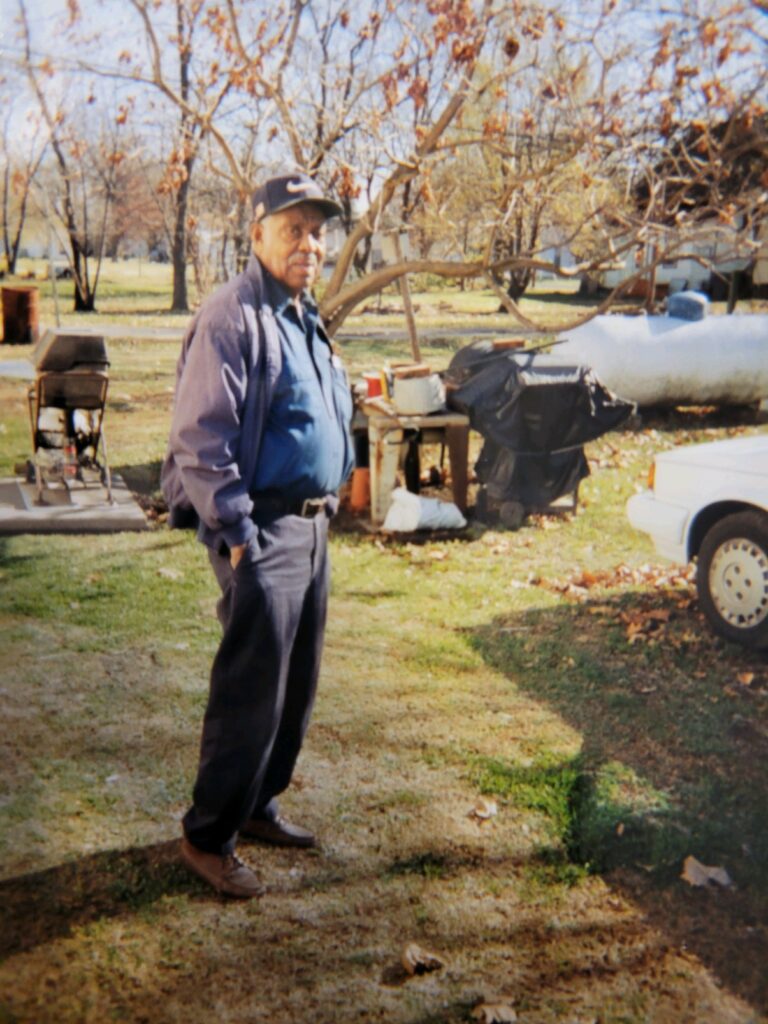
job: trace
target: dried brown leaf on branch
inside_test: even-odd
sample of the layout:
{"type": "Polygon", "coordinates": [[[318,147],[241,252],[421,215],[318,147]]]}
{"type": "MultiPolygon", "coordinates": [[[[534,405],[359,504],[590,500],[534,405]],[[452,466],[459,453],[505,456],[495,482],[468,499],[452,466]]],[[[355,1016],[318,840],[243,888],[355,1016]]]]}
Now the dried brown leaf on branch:
{"type": "Polygon", "coordinates": [[[718,29],[716,23],[713,18],[709,17],[702,23],[700,30],[700,37],[704,46],[713,46],[718,36],[718,29]]]}
{"type": "Polygon", "coordinates": [[[412,82],[408,90],[408,94],[413,101],[416,110],[420,110],[425,105],[428,93],[428,82],[421,76],[416,76],[412,82]]]}
{"type": "Polygon", "coordinates": [[[513,60],[517,55],[520,48],[520,44],[517,38],[513,35],[509,35],[505,41],[504,46],[504,51],[505,55],[509,60],[513,60]]]}

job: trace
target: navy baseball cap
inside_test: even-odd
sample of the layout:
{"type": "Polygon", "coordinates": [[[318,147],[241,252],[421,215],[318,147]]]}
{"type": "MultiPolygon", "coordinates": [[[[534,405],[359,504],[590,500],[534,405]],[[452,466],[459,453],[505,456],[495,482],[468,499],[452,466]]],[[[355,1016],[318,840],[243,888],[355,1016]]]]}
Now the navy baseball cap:
{"type": "Polygon", "coordinates": [[[327,219],[342,214],[342,208],[335,202],[325,197],[316,181],[301,172],[271,178],[255,190],[253,197],[253,206],[254,218],[257,222],[277,212],[308,202],[320,208],[327,219]]]}

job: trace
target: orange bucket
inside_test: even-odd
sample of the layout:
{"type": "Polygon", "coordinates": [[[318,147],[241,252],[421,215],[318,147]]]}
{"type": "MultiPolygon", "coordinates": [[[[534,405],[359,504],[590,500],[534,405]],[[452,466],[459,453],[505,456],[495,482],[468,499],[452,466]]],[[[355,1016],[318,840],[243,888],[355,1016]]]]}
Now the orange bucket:
{"type": "Polygon", "coordinates": [[[352,479],[350,499],[350,509],[354,511],[364,511],[370,504],[370,468],[354,468],[352,479]]]}

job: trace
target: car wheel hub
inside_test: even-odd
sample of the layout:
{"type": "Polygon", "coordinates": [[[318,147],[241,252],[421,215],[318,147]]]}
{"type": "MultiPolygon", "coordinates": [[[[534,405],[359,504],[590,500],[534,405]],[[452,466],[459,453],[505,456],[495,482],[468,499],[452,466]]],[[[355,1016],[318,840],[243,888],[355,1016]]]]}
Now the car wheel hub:
{"type": "Polygon", "coordinates": [[[723,544],[716,552],[711,562],[709,579],[712,598],[718,613],[732,626],[745,629],[754,628],[768,616],[768,555],[757,545],[746,538],[735,538],[723,544]]]}

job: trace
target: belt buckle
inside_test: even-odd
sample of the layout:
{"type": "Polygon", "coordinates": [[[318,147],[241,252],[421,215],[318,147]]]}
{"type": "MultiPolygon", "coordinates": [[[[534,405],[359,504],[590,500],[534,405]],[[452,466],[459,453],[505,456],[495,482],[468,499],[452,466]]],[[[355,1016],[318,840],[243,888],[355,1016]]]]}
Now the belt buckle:
{"type": "Polygon", "coordinates": [[[300,513],[301,517],[308,518],[314,518],[321,510],[325,504],[324,498],[314,498],[312,499],[305,499],[302,503],[300,513]]]}

